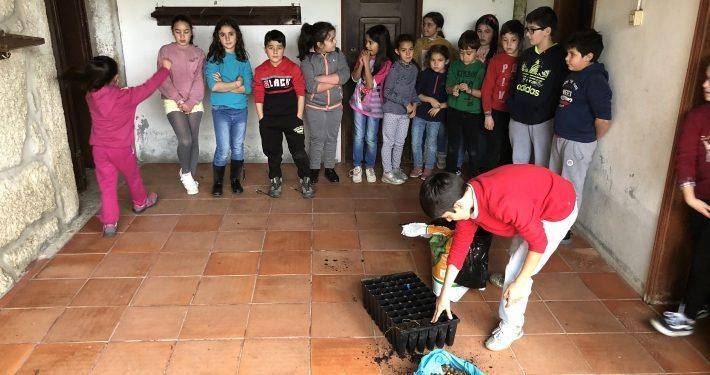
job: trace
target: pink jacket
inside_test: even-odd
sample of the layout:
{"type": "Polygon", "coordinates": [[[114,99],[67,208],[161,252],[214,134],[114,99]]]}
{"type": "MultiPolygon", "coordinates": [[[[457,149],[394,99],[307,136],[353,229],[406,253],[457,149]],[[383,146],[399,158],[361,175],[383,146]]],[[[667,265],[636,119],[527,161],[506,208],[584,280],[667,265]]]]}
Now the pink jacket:
{"type": "Polygon", "coordinates": [[[134,125],[135,113],[137,106],[154,92],[170,73],[168,69],[160,68],[153,76],[140,86],[125,88],[120,88],[114,84],[109,84],[96,91],[91,91],[86,94],[86,99],[92,120],[91,133],[89,143],[93,146],[111,147],[115,148],[132,146],[134,142],[134,125]]]}
{"type": "Polygon", "coordinates": [[[163,99],[171,99],[177,102],[181,101],[187,104],[194,105],[202,101],[205,93],[203,70],[205,54],[199,47],[192,45],[181,47],[175,43],[170,43],[160,48],[158,55],[158,67],[162,65],[162,60],[166,58],[172,61],[172,65],[169,77],[163,82],[159,89],[163,99]]]}

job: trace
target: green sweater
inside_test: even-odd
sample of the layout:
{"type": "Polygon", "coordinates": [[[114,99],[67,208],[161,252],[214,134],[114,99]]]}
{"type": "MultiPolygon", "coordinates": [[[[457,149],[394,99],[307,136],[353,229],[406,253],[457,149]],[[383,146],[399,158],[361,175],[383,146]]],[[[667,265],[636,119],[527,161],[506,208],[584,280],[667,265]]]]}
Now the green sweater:
{"type": "MultiPolygon", "coordinates": [[[[455,60],[450,66],[447,75],[446,86],[451,87],[461,83],[466,83],[470,88],[480,90],[483,82],[486,69],[486,65],[477,60],[467,65],[459,60],[455,60]]],[[[478,114],[482,112],[481,103],[481,99],[460,91],[460,95],[457,97],[449,95],[447,100],[448,106],[460,111],[478,114]]]]}

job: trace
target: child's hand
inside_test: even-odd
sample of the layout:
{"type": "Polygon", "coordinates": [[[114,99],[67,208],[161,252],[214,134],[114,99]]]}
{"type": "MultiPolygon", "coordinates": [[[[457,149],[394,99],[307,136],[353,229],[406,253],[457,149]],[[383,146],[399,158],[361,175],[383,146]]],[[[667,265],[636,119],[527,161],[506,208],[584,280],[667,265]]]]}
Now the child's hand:
{"type": "Polygon", "coordinates": [[[486,117],[485,115],[484,126],[485,128],[490,131],[493,130],[494,126],[494,122],[492,117],[487,115],[486,117]]]}
{"type": "Polygon", "coordinates": [[[163,59],[162,62],[162,67],[167,69],[170,70],[172,65],[172,64],[171,60],[167,59],[163,59]]]}
{"type": "Polygon", "coordinates": [[[454,97],[458,97],[460,94],[459,90],[459,86],[457,84],[452,90],[452,94],[454,97]]]}
{"type": "Polygon", "coordinates": [[[439,113],[441,109],[439,108],[432,108],[428,111],[428,115],[432,117],[434,117],[439,113]]]}
{"type": "Polygon", "coordinates": [[[414,110],[410,113],[408,115],[409,118],[411,119],[415,117],[416,115],[416,107],[415,110],[414,110]]]}
{"type": "Polygon", "coordinates": [[[237,83],[239,87],[243,86],[243,81],[244,81],[242,76],[238,76],[236,80],[237,83]]]}
{"type": "Polygon", "coordinates": [[[369,68],[370,57],[371,57],[368,51],[364,50],[363,50],[360,55],[359,60],[363,67],[365,68],[369,68]]]}
{"type": "Polygon", "coordinates": [[[430,103],[433,109],[434,108],[439,109],[441,107],[441,103],[435,99],[432,98],[430,102],[430,103]]]}
{"type": "Polygon", "coordinates": [[[436,323],[441,315],[445,311],[449,319],[453,319],[450,307],[450,302],[448,297],[445,292],[446,289],[442,289],[440,296],[437,298],[435,312],[433,317],[431,321],[432,323],[436,323]]]}
{"type": "Polygon", "coordinates": [[[213,78],[216,84],[217,83],[222,82],[221,74],[218,72],[217,72],[213,74],[213,78]]]}
{"type": "Polygon", "coordinates": [[[468,83],[459,83],[459,85],[458,86],[460,91],[468,92],[469,88],[467,84],[468,83]]]}
{"type": "Polygon", "coordinates": [[[691,199],[686,199],[686,203],[692,208],[707,218],[710,218],[710,205],[699,199],[695,198],[691,199]]]}
{"type": "Polygon", "coordinates": [[[190,114],[192,111],[194,107],[194,105],[184,103],[180,105],[180,107],[181,111],[186,114],[190,114]]]}
{"type": "Polygon", "coordinates": [[[410,103],[409,102],[406,106],[407,115],[414,111],[415,107],[414,104],[410,103]]]}

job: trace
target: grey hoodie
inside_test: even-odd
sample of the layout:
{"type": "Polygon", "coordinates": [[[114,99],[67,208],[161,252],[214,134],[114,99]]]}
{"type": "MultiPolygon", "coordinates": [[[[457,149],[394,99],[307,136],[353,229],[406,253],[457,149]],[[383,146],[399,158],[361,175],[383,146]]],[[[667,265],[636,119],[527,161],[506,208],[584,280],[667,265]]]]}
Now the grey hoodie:
{"type": "Polygon", "coordinates": [[[403,63],[401,60],[397,60],[392,66],[385,82],[383,93],[385,100],[383,107],[383,112],[402,115],[407,113],[406,105],[410,103],[416,104],[420,103],[416,90],[416,83],[419,70],[418,66],[412,62],[408,64],[403,63]]]}
{"type": "Polygon", "coordinates": [[[342,85],[346,83],[350,78],[350,70],[344,55],[338,48],[335,52],[330,52],[325,55],[318,53],[311,53],[307,54],[301,64],[301,69],[304,77],[306,89],[306,105],[311,108],[322,110],[329,110],[337,108],[342,105],[343,94],[342,85]],[[329,75],[337,72],[339,79],[339,86],[330,89],[319,93],[317,91],[318,82],[316,82],[315,77],[321,75],[329,75]]]}

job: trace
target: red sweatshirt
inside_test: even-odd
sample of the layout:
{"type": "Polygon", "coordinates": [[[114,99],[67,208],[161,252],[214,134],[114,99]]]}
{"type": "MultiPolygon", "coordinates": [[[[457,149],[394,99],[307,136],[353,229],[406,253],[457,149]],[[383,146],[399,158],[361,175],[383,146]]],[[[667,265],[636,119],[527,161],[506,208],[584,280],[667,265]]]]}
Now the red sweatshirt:
{"type": "Polygon", "coordinates": [[[697,198],[706,200],[710,200],[710,103],[706,103],[690,111],[686,116],[682,124],[680,135],[678,140],[676,158],[676,172],[678,176],[678,181],[681,187],[686,186],[695,186],[694,190],[697,198]]]}
{"type": "Polygon", "coordinates": [[[268,59],[255,69],[253,81],[253,93],[255,103],[263,103],[264,116],[295,116],[297,113],[298,96],[305,96],[305,84],[300,67],[284,56],[278,66],[274,67],[268,59]]]}
{"type": "Polygon", "coordinates": [[[109,84],[95,91],[91,91],[86,94],[86,99],[92,120],[90,144],[94,146],[112,147],[116,148],[134,145],[134,130],[135,112],[138,105],[152,94],[171,73],[168,69],[160,68],[153,76],[140,86],[125,88],[120,88],[114,84],[109,84]]]}
{"type": "Polygon", "coordinates": [[[543,254],[548,241],[541,221],[559,221],[569,216],[574,208],[576,197],[573,186],[569,181],[545,168],[527,164],[504,165],[468,181],[475,194],[476,210],[473,214],[477,216],[467,220],[457,221],[448,262],[461,269],[478,226],[497,235],[508,237],[518,234],[529,243],[529,250],[543,254]]]}
{"type": "Polygon", "coordinates": [[[509,83],[514,77],[517,66],[517,58],[510,56],[504,52],[497,54],[490,60],[481,90],[482,94],[482,104],[484,112],[488,112],[494,109],[500,111],[507,112],[506,102],[508,95],[509,83]]]}

